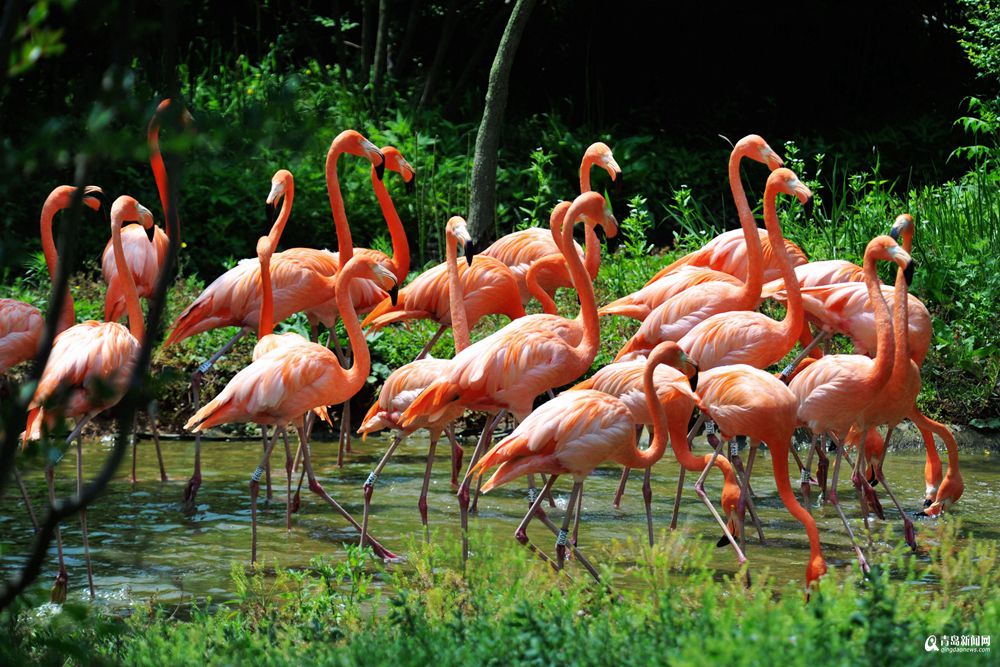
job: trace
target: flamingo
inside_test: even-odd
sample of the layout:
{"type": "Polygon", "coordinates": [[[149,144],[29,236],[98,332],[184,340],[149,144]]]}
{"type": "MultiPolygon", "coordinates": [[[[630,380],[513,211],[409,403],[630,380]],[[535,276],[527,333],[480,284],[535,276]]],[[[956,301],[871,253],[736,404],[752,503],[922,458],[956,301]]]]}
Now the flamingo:
{"type": "MultiPolygon", "coordinates": [[[[351,369],[344,369],[334,352],[323,345],[306,341],[277,346],[258,358],[234,376],[218,396],[197,411],[184,426],[188,431],[199,432],[219,424],[248,422],[277,426],[250,481],[252,528],[251,562],[256,562],[256,505],[260,480],[279,431],[291,422],[297,429],[310,488],[360,532],[362,526],[327,493],[317,479],[312,466],[304,415],[312,409],[341,403],[350,398],[365,384],[370,370],[370,355],[350,294],[350,282],[357,279],[371,280],[387,288],[395,287],[395,276],[368,256],[359,254],[347,262],[337,274],[337,300],[355,359],[351,369]]],[[[368,534],[368,543],[380,557],[395,560],[395,556],[368,534]]],[[[350,254],[350,246],[343,246],[340,252],[350,254]]]]}
{"type": "MultiPolygon", "coordinates": [[[[129,196],[121,196],[112,205],[110,218],[114,253],[120,275],[125,277],[124,285],[129,327],[113,322],[86,321],[66,329],[56,337],[47,363],[29,406],[24,441],[41,439],[44,431],[51,430],[60,418],[76,418],[77,422],[66,442],[77,441],[77,493],[82,489],[82,429],[93,417],[118,403],[125,391],[125,384],[137,357],[145,334],[141,308],[131,272],[127,266],[121,236],[122,223],[126,219],[139,221],[147,229],[153,225],[151,212],[129,196]]],[[[68,577],[63,558],[61,536],[57,529],[57,543],[59,570],[52,592],[53,602],[65,601],[68,577]]],[[[84,508],[80,514],[84,550],[90,594],[94,595],[93,576],[89,552],[86,513],[84,508]]],[[[55,503],[54,480],[54,462],[45,467],[50,500],[55,503]]],[[[94,198],[89,192],[83,199],[94,198]]]]}
{"type": "MultiPolygon", "coordinates": [[[[696,401],[697,371],[689,378],[671,365],[657,365],[653,376],[657,398],[666,412],[672,450],[678,462],[687,469],[700,473],[709,462],[711,456],[695,457],[686,444],[687,436],[685,429],[690,420],[696,401]]],[[[655,419],[647,402],[643,383],[646,366],[645,359],[608,364],[593,375],[569,390],[597,390],[619,398],[628,408],[637,427],[637,440],[643,425],[651,429],[655,419]]],[[[729,461],[722,455],[714,460],[724,477],[722,505],[728,516],[732,517],[739,497],[740,489],[729,461]]],[[[646,470],[643,488],[643,495],[646,511],[648,539],[651,547],[654,540],[652,520],[650,466],[646,470]]],[[[702,499],[715,515],[715,510],[702,492],[702,499]]],[[[621,476],[623,481],[627,478],[630,468],[625,467],[621,476]]],[[[724,533],[731,539],[731,533],[720,519],[724,533]]],[[[666,341],[659,346],[664,348],[677,344],[666,341]]],[[[742,550],[732,541],[739,555],[742,550]]]]}
{"type": "MultiPolygon", "coordinates": [[[[599,327],[593,285],[580,257],[572,246],[572,228],[578,219],[587,218],[603,227],[607,237],[617,235],[617,223],[605,206],[603,196],[590,192],[579,195],[572,204],[560,203],[551,215],[564,215],[561,247],[580,298],[580,312],[574,320],[547,314],[533,314],[513,321],[493,334],[477,342],[455,356],[447,373],[430,384],[400,416],[400,427],[409,428],[420,419],[436,420],[457,405],[472,410],[497,411],[496,418],[488,419],[458,493],[464,538],[467,532],[471,470],[500,419],[509,410],[520,422],[530,413],[535,397],[539,394],[572,381],[589,368],[599,348],[599,327]]],[[[463,538],[463,557],[467,556],[467,541],[463,538]]]]}
{"type": "MultiPolygon", "coordinates": [[[[30,359],[37,353],[44,328],[44,317],[37,307],[14,299],[4,298],[0,300],[0,374],[6,373],[10,368],[30,359]]],[[[40,219],[40,234],[43,251],[51,280],[55,280],[58,263],[58,256],[52,232],[53,221],[56,213],[69,207],[75,190],[72,186],[65,185],[54,188],[44,202],[40,219]]],[[[75,313],[72,295],[67,292],[57,325],[56,334],[60,333],[75,324],[75,313]]],[[[105,194],[97,186],[86,186],[82,202],[93,210],[98,210],[105,201],[105,194]]]]}
{"type": "MultiPolygon", "coordinates": [[[[788,456],[792,446],[792,437],[797,424],[796,417],[799,404],[796,395],[782,382],[766,372],[745,364],[717,366],[699,373],[697,391],[699,407],[704,415],[718,425],[721,437],[712,456],[718,456],[723,443],[738,435],[747,436],[755,448],[757,443],[764,442],[773,456],[773,473],[780,499],[787,509],[805,527],[810,544],[810,554],[806,569],[807,588],[828,570],[820,547],[818,530],[814,518],[797,502],[789,480],[788,456]]],[[[700,488],[710,468],[706,465],[695,487],[700,488]]],[[[745,477],[741,496],[746,497],[748,477],[745,477]]],[[[740,521],[739,531],[742,539],[742,511],[736,511],[740,521]]]]}
{"type": "MultiPolygon", "coordinates": [[[[447,411],[442,417],[432,421],[424,421],[404,429],[399,426],[400,415],[429,384],[446,373],[451,363],[448,359],[422,358],[409,363],[395,370],[386,380],[375,403],[371,406],[358,432],[365,435],[387,428],[397,429],[398,433],[364,484],[364,513],[362,523],[362,542],[367,530],[370,503],[376,481],[395,450],[408,435],[419,428],[428,428],[430,438],[424,479],[418,504],[426,540],[428,536],[427,495],[435,450],[442,431],[446,432],[452,444],[452,484],[457,486],[457,474],[461,461],[461,450],[449,425],[465,410],[460,407],[447,411]]],[[[455,351],[459,353],[470,345],[467,311],[468,303],[464,296],[458,261],[459,246],[470,262],[471,239],[464,219],[454,215],[446,224],[446,264],[448,275],[448,296],[454,333],[455,351]]]]}
{"type": "Polygon", "coordinates": [[[541,473],[550,475],[541,493],[537,496],[515,532],[515,538],[558,569],[562,567],[567,546],[596,580],[601,581],[597,571],[569,539],[568,529],[573,513],[579,510],[584,481],[598,465],[610,460],[631,467],[648,468],[657,462],[665,452],[668,436],[676,437],[676,431],[670,431],[670,420],[658,396],[654,372],[659,364],[667,364],[688,374],[697,372],[696,364],[675,344],[669,341],[656,348],[645,363],[643,382],[646,403],[653,420],[653,438],[647,450],[638,450],[632,410],[621,399],[601,391],[585,389],[564,392],[529,414],[512,433],[498,443],[478,461],[471,471],[478,477],[493,466],[499,466],[483,487],[484,494],[525,474],[541,473]],[[526,529],[555,480],[563,474],[572,474],[574,481],[561,530],[556,531],[556,557],[553,562],[531,543],[526,529]]]}
{"type": "MultiPolygon", "coordinates": [[[[561,235],[559,229],[550,225],[550,233],[539,226],[511,233],[500,238],[483,251],[480,255],[498,259],[511,269],[516,278],[523,305],[527,305],[532,296],[525,275],[532,263],[550,255],[561,253],[561,235]]],[[[594,165],[604,168],[619,190],[622,182],[621,168],[615,160],[610,148],[602,142],[595,142],[587,148],[582,159],[579,172],[580,194],[591,191],[590,171],[594,165]]],[[[559,287],[572,287],[572,280],[565,264],[550,266],[537,277],[540,287],[550,298],[554,298],[555,292],[559,287]]],[[[585,233],[586,250],[584,263],[592,280],[596,278],[600,263],[599,242],[592,228],[586,228],[585,233]]],[[[580,252],[579,245],[574,242],[574,247],[580,252]]]]}
{"type": "MultiPolygon", "coordinates": [[[[158,276],[165,261],[170,237],[159,226],[155,225],[147,230],[134,226],[127,226],[122,231],[123,248],[140,298],[148,298],[153,294],[158,276]]],[[[166,221],[168,205],[167,199],[168,177],[159,145],[159,133],[163,117],[174,102],[168,97],[160,102],[147,126],[147,139],[150,155],[150,162],[159,195],[164,217],[166,221]]],[[[102,275],[107,287],[105,302],[105,321],[119,321],[126,311],[123,286],[120,280],[113,254],[113,242],[109,239],[101,258],[102,275]]],[[[186,126],[194,122],[188,111],[181,105],[181,119],[186,126]]]]}
{"type": "MultiPolygon", "coordinates": [[[[384,156],[374,145],[354,130],[344,130],[332,142],[326,158],[326,180],[340,251],[339,257],[330,252],[306,248],[293,248],[272,257],[272,280],[276,294],[274,318],[278,322],[296,312],[319,306],[327,301],[336,284],[335,276],[341,266],[353,256],[353,247],[336,170],[340,155],[346,153],[368,159],[380,175],[385,165],[384,156]]],[[[200,405],[200,382],[203,375],[248,332],[259,327],[260,291],[259,261],[251,260],[242,262],[215,280],[177,319],[164,345],[168,346],[201,332],[224,326],[240,326],[240,330],[193,373],[191,378],[192,394],[196,410],[200,405]]],[[[286,171],[278,183],[272,183],[272,191],[267,200],[273,203],[282,193],[286,196],[281,212],[270,232],[272,247],[276,245],[290,214],[294,184],[286,171]]],[[[201,481],[200,466],[200,435],[196,434],[194,472],[184,491],[185,502],[193,505],[201,481]]]]}
{"type": "MultiPolygon", "coordinates": [[[[869,297],[874,306],[878,332],[877,353],[873,359],[863,355],[826,355],[797,373],[788,386],[798,401],[797,417],[799,424],[806,426],[816,434],[831,433],[836,437],[846,434],[854,427],[856,433],[866,433],[869,425],[865,419],[865,413],[870,405],[878,399],[892,373],[894,348],[893,333],[887,304],[882,295],[876,269],[876,261],[893,261],[905,268],[911,261],[910,256],[890,236],[879,236],[870,241],[865,250],[863,265],[869,297]]],[[[867,571],[868,565],[840,506],[836,490],[844,443],[836,439],[838,450],[834,468],[833,483],[829,498],[842,519],[862,568],[867,571]]],[[[863,513],[870,488],[857,469],[853,480],[860,490],[863,513]]],[[[857,467],[864,464],[864,439],[859,444],[857,467]]]]}
{"type": "Polygon", "coordinates": [[[740,175],[740,163],[744,156],[765,164],[772,170],[783,166],[783,161],[760,136],[751,134],[743,138],[734,146],[729,159],[728,173],[731,191],[738,212],[747,259],[745,273],[732,275],[703,266],[691,264],[681,265],[640,289],[601,308],[599,315],[622,315],[643,321],[659,306],[669,299],[673,300],[668,315],[661,316],[667,321],[673,322],[706,303],[717,304],[717,309],[711,313],[755,308],[759,302],[760,287],[764,269],[764,259],[757,227],[745,193],[740,175]],[[692,294],[685,297],[677,296],[697,285],[714,282],[721,284],[695,289],[692,294]]]}

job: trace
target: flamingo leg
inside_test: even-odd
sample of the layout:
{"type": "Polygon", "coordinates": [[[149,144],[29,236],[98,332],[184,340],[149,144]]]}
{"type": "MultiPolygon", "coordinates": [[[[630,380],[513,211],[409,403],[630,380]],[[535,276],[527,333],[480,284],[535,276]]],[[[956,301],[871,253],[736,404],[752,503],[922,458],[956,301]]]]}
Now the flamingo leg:
{"type": "MultiPolygon", "coordinates": [[[[251,331],[250,327],[245,326],[238,331],[226,344],[198,367],[191,377],[191,387],[194,412],[201,408],[200,395],[200,386],[202,378],[222,356],[232,349],[238,340],[251,331]]],[[[189,510],[193,510],[197,493],[200,487],[202,479],[201,474],[201,431],[195,433],[194,471],[184,490],[183,499],[186,506],[189,510]]]]}
{"type": "Polygon", "coordinates": [[[788,379],[802,360],[820,343],[824,343],[824,350],[828,351],[827,340],[831,333],[827,330],[823,330],[816,336],[813,339],[781,372],[777,378],[787,385],[788,379]]]}
{"type": "Polygon", "coordinates": [[[866,574],[870,569],[861,549],[856,540],[852,529],[849,522],[840,505],[837,491],[841,462],[845,455],[843,442],[837,438],[830,436],[837,447],[837,454],[834,465],[834,469],[831,488],[828,497],[830,502],[834,507],[842,520],[855,551],[860,566],[866,574]]]}
{"type": "Polygon", "coordinates": [[[448,328],[447,325],[442,324],[427,342],[415,358],[414,361],[425,358],[436,343],[446,330],[448,328]]]}
{"type": "Polygon", "coordinates": [[[151,432],[155,447],[160,474],[161,482],[167,482],[169,479],[165,469],[160,443],[158,424],[158,402],[154,400],[149,403],[147,412],[150,422],[151,432]]]}
{"type": "MultiPolygon", "coordinates": [[[[350,417],[349,400],[342,403],[337,463],[337,466],[343,468],[345,450],[350,452],[350,435],[349,431],[350,417]]],[[[332,342],[334,351],[342,367],[348,370],[352,365],[351,355],[343,350],[338,337],[333,329],[329,330],[328,347],[332,342]]]]}
{"type": "Polygon", "coordinates": [[[132,485],[135,485],[137,481],[136,470],[137,446],[138,438],[136,437],[138,418],[137,412],[133,417],[132,431],[130,435],[131,445],[131,471],[129,480],[132,485]]]}
{"type": "MultiPolygon", "coordinates": [[[[60,527],[57,522],[55,529],[55,535],[57,548],[58,568],[58,572],[50,594],[50,599],[52,603],[59,604],[65,602],[68,584],[68,572],[65,566],[63,551],[63,546],[60,527]]],[[[50,507],[54,507],[56,501],[54,483],[54,463],[50,462],[45,469],[45,474],[47,483],[50,507]]]]}
{"type": "MultiPolygon", "coordinates": [[[[265,480],[265,502],[269,504],[273,498],[271,474],[270,457],[266,455],[264,460],[265,480]]],[[[261,425],[261,431],[262,451],[266,453],[269,452],[269,442],[273,445],[274,440],[273,436],[269,441],[268,434],[268,430],[266,425],[261,425]]]]}
{"type": "Polygon", "coordinates": [[[891,426],[888,430],[884,440],[884,446],[881,457],[873,464],[874,474],[889,496],[903,520],[904,530],[904,536],[907,543],[915,552],[917,548],[913,523],[897,499],[895,495],[887,483],[883,473],[883,461],[888,449],[889,442],[895,428],[891,426]]]}
{"type": "Polygon", "coordinates": [[[302,443],[300,440],[297,450],[293,467],[293,472],[302,465],[295,493],[292,500],[291,512],[296,513],[300,507],[301,499],[300,492],[305,478],[306,472],[303,464],[302,449],[302,443]]]}
{"type": "Polygon", "coordinates": [[[818,458],[816,479],[820,489],[821,497],[825,500],[827,493],[827,477],[829,469],[829,459],[826,452],[827,442],[827,435],[821,435],[815,448],[816,453],[818,458]]]}
{"type": "MultiPolygon", "coordinates": [[[[753,466],[759,447],[759,442],[751,439],[745,477],[741,482],[741,503],[745,501],[758,534],[759,543],[764,544],[764,537],[761,523],[752,498],[752,490],[750,489],[749,482],[753,466]]],[[[741,545],[742,547],[744,536],[741,524],[741,545]]],[[[742,520],[742,511],[739,511],[741,522],[742,520]]]]}
{"type": "Polygon", "coordinates": [[[418,508],[420,512],[421,520],[424,530],[425,542],[429,542],[429,535],[427,498],[432,468],[437,444],[440,434],[436,432],[431,432],[430,441],[427,455],[425,472],[420,495],[418,502],[418,508]]]}
{"type": "Polygon", "coordinates": [[[286,459],[285,463],[286,477],[286,531],[291,532],[292,497],[291,490],[291,481],[294,469],[295,462],[298,452],[296,453],[296,457],[293,457],[287,435],[287,430],[283,428],[281,429],[286,459]]]}
{"type": "MultiPolygon", "coordinates": [[[[87,511],[85,507],[79,511],[83,548],[87,572],[89,593],[91,598],[95,598],[95,593],[92,564],[90,556],[87,520],[87,511]]],[[[77,443],[77,458],[76,462],[77,474],[77,495],[82,497],[83,483],[82,456],[82,435],[77,433],[76,441],[77,443]]]]}
{"type": "Polygon", "coordinates": [[[404,432],[399,432],[395,437],[383,456],[378,463],[375,468],[369,475],[363,485],[364,506],[363,513],[360,545],[363,546],[366,539],[371,497],[379,475],[398,446],[404,440],[405,436],[404,432]]]}
{"type": "Polygon", "coordinates": [[[653,520],[651,502],[652,497],[651,480],[651,467],[645,469],[643,488],[642,489],[644,502],[645,505],[648,541],[651,548],[654,544],[654,537],[653,520]]]}
{"type": "Polygon", "coordinates": [[[490,442],[494,430],[507,411],[502,410],[492,419],[488,419],[470,459],[468,468],[457,493],[460,509],[462,536],[463,569],[468,557],[468,524],[469,502],[469,491],[471,484],[471,470],[482,454],[486,443],[490,442]]]}
{"type": "MultiPolygon", "coordinates": [[[[680,470],[678,484],[674,500],[673,510],[670,527],[672,531],[676,528],[685,475],[685,468],[681,465],[680,470]]],[[[705,416],[703,412],[698,417],[691,429],[689,431],[687,437],[687,442],[689,449],[693,446],[693,440],[701,428],[705,421],[705,416]]]]}
{"type": "Polygon", "coordinates": [[[19,472],[16,466],[13,467],[14,477],[19,489],[23,501],[27,510],[28,515],[33,527],[33,531],[37,534],[38,528],[37,518],[28,494],[27,489],[19,472]]]}
{"type": "Polygon", "coordinates": [[[722,529],[726,537],[736,552],[739,566],[746,562],[746,558],[742,550],[726,524],[715,509],[703,488],[704,481],[722,450],[723,441],[715,436],[714,422],[709,430],[709,443],[714,445],[714,451],[708,463],[704,468],[694,486],[696,493],[709,510],[722,529]]]}
{"type": "Polygon", "coordinates": [[[576,512],[574,519],[574,526],[570,544],[575,548],[578,543],[578,538],[580,519],[583,505],[582,494],[582,486],[581,488],[581,492],[578,494],[576,512]]]}
{"type": "Polygon", "coordinates": [[[265,467],[268,463],[269,458],[273,447],[277,440],[277,436],[280,428],[276,426],[274,432],[269,439],[266,434],[267,430],[263,425],[262,430],[265,434],[265,438],[262,457],[259,464],[251,476],[249,484],[251,505],[251,531],[252,535],[251,548],[251,566],[255,565],[257,561],[256,557],[257,541],[257,500],[259,492],[259,483],[261,478],[265,473],[265,467]]]}
{"type": "Polygon", "coordinates": [[[458,442],[452,427],[450,425],[445,428],[445,432],[451,444],[451,484],[453,489],[457,491],[458,485],[458,474],[461,467],[464,451],[458,442]]]}
{"type": "MultiPolygon", "coordinates": [[[[555,567],[555,563],[541,550],[536,547],[530,540],[526,531],[528,525],[539,510],[540,506],[544,499],[544,492],[537,495],[515,532],[514,536],[521,544],[526,546],[544,561],[555,567]]],[[[549,490],[559,475],[553,474],[548,480],[543,488],[543,492],[549,490]]]]}
{"type": "MultiPolygon", "coordinates": [[[[316,478],[311,463],[308,441],[305,435],[303,425],[296,425],[302,443],[303,463],[309,482],[309,488],[326,502],[338,513],[342,516],[356,529],[360,532],[362,527],[353,516],[349,513],[328,494],[316,478]]],[[[367,537],[368,543],[378,557],[388,560],[398,560],[397,556],[385,548],[373,537],[369,533],[367,537]]]]}
{"type": "Polygon", "coordinates": [[[557,535],[555,550],[556,556],[553,566],[557,571],[562,569],[563,564],[565,560],[567,544],[569,540],[569,535],[568,530],[571,519],[576,509],[577,500],[583,482],[575,481],[570,496],[567,502],[562,526],[557,535]]]}
{"type": "Polygon", "coordinates": [[[630,467],[625,466],[622,471],[618,486],[613,499],[613,507],[619,510],[625,488],[631,469],[630,467]]]}

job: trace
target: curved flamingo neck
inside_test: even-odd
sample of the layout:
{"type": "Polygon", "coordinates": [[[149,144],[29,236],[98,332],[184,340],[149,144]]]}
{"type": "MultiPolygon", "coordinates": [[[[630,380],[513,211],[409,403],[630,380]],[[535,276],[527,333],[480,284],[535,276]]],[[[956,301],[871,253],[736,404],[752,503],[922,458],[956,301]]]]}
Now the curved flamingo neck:
{"type": "Polygon", "coordinates": [[[120,214],[112,217],[112,239],[115,263],[119,278],[123,283],[123,291],[128,315],[129,329],[133,336],[141,343],[144,339],[145,332],[143,316],[133,275],[127,263],[121,238],[121,230],[122,222],[120,214]]]}
{"type": "Polygon", "coordinates": [[[566,213],[570,206],[570,202],[561,201],[557,204],[550,215],[550,219],[549,224],[554,243],[561,252],[563,248],[562,228],[566,213]]]}
{"type": "Polygon", "coordinates": [[[573,245],[572,236],[576,206],[571,205],[566,213],[566,218],[562,227],[562,252],[568,267],[573,284],[577,291],[580,302],[580,310],[576,320],[583,325],[583,336],[579,346],[574,349],[582,366],[586,367],[591,364],[599,348],[599,325],[595,293],[591,279],[573,245]]]}
{"type": "MultiPolygon", "coordinates": [[[[773,252],[776,254],[787,294],[786,314],[779,324],[783,343],[790,350],[801,333],[804,315],[799,284],[786,249],[776,210],[777,189],[769,183],[765,189],[764,200],[764,219],[773,252]]],[[[759,247],[759,238],[755,229],[753,235],[756,239],[759,247]]],[[[756,298],[759,298],[760,286],[758,281],[756,298]]]]}
{"type": "Polygon", "coordinates": [[[353,256],[353,246],[350,229],[347,221],[346,212],[337,174],[337,164],[339,157],[344,151],[342,144],[335,139],[327,155],[325,169],[328,195],[335,224],[341,270],[353,256]]]}
{"type": "Polygon", "coordinates": [[[271,246],[272,252],[278,247],[278,243],[288,222],[293,205],[294,197],[294,181],[289,177],[285,182],[285,189],[281,208],[279,214],[268,235],[271,246]]]}
{"type": "Polygon", "coordinates": [[[747,274],[744,278],[744,293],[745,309],[750,310],[755,309],[760,298],[763,276],[763,252],[757,225],[747,199],[741,178],[740,169],[740,161],[745,155],[744,151],[734,150],[731,154],[728,167],[728,175],[732,194],[737,210],[747,249],[747,274]]]}
{"type": "Polygon", "coordinates": [[[544,270],[556,270],[560,267],[565,266],[565,257],[560,253],[555,253],[532,262],[525,274],[525,283],[528,291],[540,304],[545,314],[558,315],[558,309],[553,299],[540,285],[538,281],[538,274],[544,270]]]}
{"type": "MultiPolygon", "coordinates": [[[[40,221],[40,233],[42,246],[51,282],[55,283],[59,259],[52,231],[53,220],[56,212],[65,208],[49,198],[43,205],[40,221]]],[[[67,289],[59,317],[58,333],[72,326],[75,322],[75,305],[70,291],[67,289]]]]}
{"type": "Polygon", "coordinates": [[[908,285],[906,281],[903,267],[898,267],[894,288],[893,324],[894,346],[892,378],[895,386],[896,381],[901,382],[909,374],[911,364],[908,340],[908,285]]]}
{"type": "MultiPolygon", "coordinates": [[[[446,233],[446,257],[449,280],[449,303],[452,327],[456,354],[468,347],[471,343],[467,317],[464,301],[464,290],[459,274],[457,254],[457,236],[449,229],[446,233]]],[[[468,266],[465,271],[472,270],[468,266]]]]}
{"type": "MultiPolygon", "coordinates": [[[[658,356],[654,354],[650,357],[645,366],[643,379],[644,391],[653,424],[652,437],[649,447],[645,450],[640,450],[636,446],[631,453],[633,460],[627,465],[638,468],[648,468],[660,460],[665,452],[668,439],[669,425],[665,409],[659,400],[655,386],[654,375],[659,362],[658,356]]],[[[675,452],[677,448],[675,444],[675,452]]]]}
{"type": "Polygon", "coordinates": [[[868,249],[865,254],[863,262],[864,276],[869,298],[875,313],[877,342],[874,367],[870,375],[863,380],[871,390],[876,391],[885,385],[891,375],[894,353],[893,328],[890,321],[890,314],[881,290],[881,284],[877,274],[874,250],[868,249]]]}
{"type": "Polygon", "coordinates": [[[164,225],[169,239],[170,233],[170,226],[167,222],[168,218],[168,176],[159,146],[160,118],[160,110],[156,111],[150,121],[147,132],[147,140],[150,153],[150,163],[156,184],[164,218],[164,225]]]}
{"type": "Polygon", "coordinates": [[[258,340],[273,333],[274,327],[273,293],[270,272],[270,266],[271,252],[264,252],[259,254],[262,296],[258,329],[258,340]]]}
{"type": "Polygon", "coordinates": [[[374,166],[371,170],[371,182],[384,218],[387,224],[392,244],[392,250],[393,254],[391,260],[392,271],[400,285],[404,283],[408,274],[410,266],[410,256],[408,242],[402,223],[392,200],[383,181],[378,178],[374,166]]]}
{"type": "Polygon", "coordinates": [[[337,276],[336,300],[354,357],[353,367],[345,370],[345,380],[352,389],[352,394],[363,385],[369,375],[370,367],[370,354],[366,339],[360,325],[353,301],[350,296],[351,281],[355,279],[362,265],[357,264],[352,267],[343,267],[337,276]]]}

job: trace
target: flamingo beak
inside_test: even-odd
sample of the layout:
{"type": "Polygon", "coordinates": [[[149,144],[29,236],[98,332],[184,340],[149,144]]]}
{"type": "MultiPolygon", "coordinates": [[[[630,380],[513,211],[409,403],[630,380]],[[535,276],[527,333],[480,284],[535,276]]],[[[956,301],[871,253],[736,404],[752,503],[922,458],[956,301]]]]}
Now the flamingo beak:
{"type": "Polygon", "coordinates": [[[393,282],[392,287],[388,291],[392,306],[396,306],[398,303],[399,286],[397,282],[393,282]]]}
{"type": "Polygon", "coordinates": [[[416,177],[414,173],[409,180],[405,182],[405,190],[407,195],[411,195],[415,190],[415,181],[416,177]]]}
{"type": "Polygon", "coordinates": [[[377,177],[379,181],[383,180],[386,163],[384,154],[375,146],[366,140],[365,143],[365,149],[369,158],[371,161],[377,177]]]}
{"type": "Polygon", "coordinates": [[[689,379],[689,384],[692,391],[694,393],[697,389],[699,372],[698,365],[692,361],[691,363],[694,369],[694,373],[689,379]]]}
{"type": "Polygon", "coordinates": [[[814,201],[812,194],[810,193],[803,202],[804,212],[807,219],[812,217],[814,201]]]}
{"type": "Polygon", "coordinates": [[[908,287],[912,284],[915,268],[915,261],[911,258],[904,268],[904,278],[908,287]]]}
{"type": "Polygon", "coordinates": [[[473,260],[475,256],[475,250],[473,242],[471,240],[464,243],[464,253],[466,260],[468,266],[471,267],[473,260]]]}
{"type": "Polygon", "coordinates": [[[274,202],[269,202],[265,204],[266,216],[269,227],[273,225],[277,217],[277,208],[274,202]]]}
{"type": "Polygon", "coordinates": [[[151,226],[147,228],[144,228],[148,239],[151,244],[154,238],[156,229],[155,226],[151,226]]]}
{"type": "Polygon", "coordinates": [[[781,168],[784,164],[783,159],[772,149],[768,149],[765,155],[765,161],[771,171],[781,168]]]}
{"type": "Polygon", "coordinates": [[[890,230],[889,235],[894,241],[899,242],[899,238],[902,230],[902,225],[894,224],[890,230]]]}

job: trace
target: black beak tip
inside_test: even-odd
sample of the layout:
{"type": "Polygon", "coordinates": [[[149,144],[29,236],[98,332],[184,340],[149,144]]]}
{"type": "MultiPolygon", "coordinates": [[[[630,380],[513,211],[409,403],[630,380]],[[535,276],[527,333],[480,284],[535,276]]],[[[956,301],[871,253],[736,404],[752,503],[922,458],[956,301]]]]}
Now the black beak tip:
{"type": "Polygon", "coordinates": [[[725,547],[729,544],[729,540],[727,536],[723,535],[716,543],[716,547],[719,548],[725,547]]]}
{"type": "Polygon", "coordinates": [[[814,198],[811,196],[809,196],[804,203],[803,206],[806,218],[811,218],[813,213],[814,202],[814,198]]]}
{"type": "Polygon", "coordinates": [[[399,287],[398,284],[394,284],[389,291],[389,295],[392,305],[395,306],[398,304],[399,287]]]}
{"type": "Polygon", "coordinates": [[[907,287],[911,285],[913,280],[915,269],[915,261],[911,259],[911,260],[904,269],[904,278],[906,281],[907,287]]]}
{"type": "Polygon", "coordinates": [[[889,236],[895,241],[899,242],[899,237],[901,233],[901,227],[895,224],[890,228],[889,236]]]}
{"type": "Polygon", "coordinates": [[[615,194],[620,195],[622,191],[623,185],[623,177],[620,171],[616,173],[614,181],[615,194]]]}
{"type": "Polygon", "coordinates": [[[154,238],[156,229],[152,224],[150,227],[145,229],[148,240],[152,243],[154,238]]]}
{"type": "Polygon", "coordinates": [[[697,390],[698,381],[698,377],[699,373],[697,365],[695,365],[695,371],[693,376],[689,378],[689,385],[693,393],[697,390]]]}
{"type": "Polygon", "coordinates": [[[465,245],[464,253],[466,261],[468,266],[471,267],[475,256],[475,250],[471,242],[465,245]]]}
{"type": "Polygon", "coordinates": [[[924,501],[923,506],[926,508],[930,507],[933,503],[933,500],[925,498],[924,501]]]}
{"type": "Polygon", "coordinates": [[[913,515],[914,518],[926,518],[930,516],[925,512],[923,511],[919,511],[921,512],[915,512],[913,515]]]}
{"type": "Polygon", "coordinates": [[[407,195],[412,195],[415,191],[415,182],[416,178],[414,174],[410,180],[405,183],[405,191],[407,195]]]}
{"type": "Polygon", "coordinates": [[[605,241],[607,245],[608,251],[610,254],[614,254],[618,251],[622,244],[623,234],[619,229],[619,233],[611,237],[605,236],[605,241]]]}
{"type": "Polygon", "coordinates": [[[266,214],[267,220],[269,225],[273,225],[276,219],[277,215],[277,206],[273,203],[265,203],[266,214]]]}

